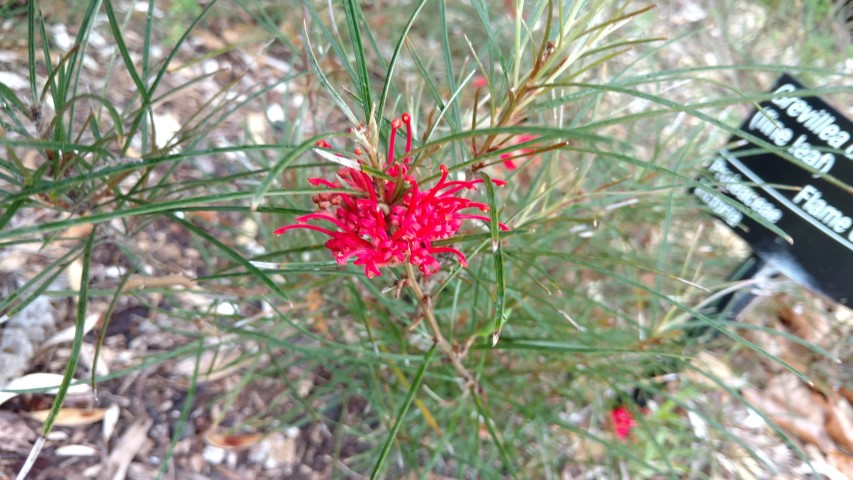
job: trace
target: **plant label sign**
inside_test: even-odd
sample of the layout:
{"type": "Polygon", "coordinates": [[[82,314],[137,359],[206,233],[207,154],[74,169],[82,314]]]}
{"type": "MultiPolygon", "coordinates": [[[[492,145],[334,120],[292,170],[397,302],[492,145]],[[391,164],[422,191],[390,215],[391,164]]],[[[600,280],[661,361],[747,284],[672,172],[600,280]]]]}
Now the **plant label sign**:
{"type": "MultiPolygon", "coordinates": [[[[741,125],[742,131],[778,148],[775,152],[741,139],[738,147],[721,150],[699,182],[706,186],[694,188],[693,193],[752,247],[755,253],[767,264],[792,279],[849,306],[853,300],[853,123],[818,97],[798,95],[804,86],[785,73],[773,88],[774,98],[760,104],[763,111],[757,109],[741,125]],[[777,227],[791,237],[785,239],[761,223],[777,227]],[[728,203],[711,191],[716,191],[732,200],[728,203]],[[780,151],[792,158],[779,155],[780,151]]],[[[740,138],[733,136],[729,143],[735,144],[740,138]]]]}

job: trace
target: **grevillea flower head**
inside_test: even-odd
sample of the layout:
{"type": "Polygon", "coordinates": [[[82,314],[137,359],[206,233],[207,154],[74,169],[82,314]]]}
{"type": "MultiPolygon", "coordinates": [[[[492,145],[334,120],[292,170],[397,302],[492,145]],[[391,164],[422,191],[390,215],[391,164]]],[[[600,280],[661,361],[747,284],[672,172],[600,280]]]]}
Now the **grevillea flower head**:
{"type": "Polygon", "coordinates": [[[635,426],[636,422],[630,410],[626,406],[622,405],[617,407],[610,411],[611,419],[616,436],[622,440],[626,440],[630,435],[632,428],[635,426]]]}
{"type": "MultiPolygon", "coordinates": [[[[354,256],[356,265],[364,266],[367,277],[381,276],[380,268],[409,263],[417,267],[426,277],[439,270],[440,264],[436,256],[443,253],[455,255],[462,266],[467,266],[466,257],[457,249],[446,246],[434,246],[433,242],[450,238],[458,232],[464,221],[469,219],[489,221],[488,216],[461,211],[474,209],[487,213],[488,205],[456,195],[461,191],[475,189],[483,180],[448,181],[449,171],[445,165],[440,166],[441,175],[439,181],[429,189],[424,189],[412,175],[409,154],[412,147],[411,117],[404,113],[402,118],[392,120],[387,159],[384,170],[389,179],[370,175],[358,169],[347,167],[339,169],[336,181],[310,177],[310,184],[337,190],[348,188],[354,193],[322,192],[311,198],[319,209],[315,212],[296,218],[297,223],[278,228],[274,233],[278,235],[293,229],[306,229],[318,231],[331,237],[325,244],[339,264],[345,264],[354,256]],[[407,131],[405,156],[402,162],[394,162],[394,143],[397,132],[404,123],[407,131]],[[330,226],[326,227],[307,223],[311,220],[327,222],[330,226]]],[[[317,142],[319,148],[331,148],[326,142],[317,142]]],[[[493,180],[496,185],[505,185],[503,181],[493,180]]],[[[501,229],[507,230],[506,225],[500,224],[501,229]]],[[[362,153],[356,148],[356,155],[362,153]]]]}

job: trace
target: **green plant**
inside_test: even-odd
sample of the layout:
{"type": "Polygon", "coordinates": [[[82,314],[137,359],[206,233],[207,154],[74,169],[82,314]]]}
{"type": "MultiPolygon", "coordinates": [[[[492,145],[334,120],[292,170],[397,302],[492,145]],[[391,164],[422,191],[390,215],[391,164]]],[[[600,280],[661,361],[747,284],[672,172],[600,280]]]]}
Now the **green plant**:
{"type": "MultiPolygon", "coordinates": [[[[784,366],[785,362],[700,312],[708,295],[730,287],[721,278],[735,260],[706,245],[713,220],[695,220],[696,205],[683,193],[722,139],[737,131],[735,107],[765,98],[762,94],[742,94],[716,73],[781,72],[783,65],[655,66],[655,58],[685,38],[664,39],[652,32],[656,14],[650,4],[601,0],[450,4],[444,0],[376,6],[345,0],[339,5],[308,1],[283,7],[254,0],[237,1],[247,17],[273,41],[252,52],[253,63],[264,64],[264,54],[288,66],[288,73],[252,82],[250,71],[192,70],[241,50],[235,45],[199,56],[181,52],[191,35],[222,5],[210,1],[155,60],[152,46],[173,36],[174,25],[159,25],[154,1],[143,17],[110,0],[89,2],[71,52],[53,51],[35,0],[28,7],[29,95],[0,86],[3,103],[0,173],[0,247],[71,245],[0,304],[0,315],[10,316],[42,294],[74,298],[77,306],[74,351],[80,351],[86,314],[99,302],[107,319],[122,305],[145,305],[159,330],[178,339],[176,348],[153,351],[129,368],[135,373],[185,357],[196,359],[180,409],[179,426],[189,422],[202,385],[220,369],[240,371],[236,386],[212,401],[220,413],[210,420],[211,432],[270,434],[287,426],[330,425],[332,475],[415,476],[559,478],[562,471],[584,470],[608,477],[627,470],[641,477],[716,475],[719,464],[694,472],[695,443],[706,449],[735,443],[759,459],[753,447],[730,433],[717,411],[696,401],[706,391],[692,384],[672,393],[647,376],[663,365],[688,362],[699,347],[683,342],[682,332],[698,322],[784,366]],[[441,268],[426,275],[404,260],[378,262],[367,279],[364,263],[339,265],[327,248],[328,236],[303,227],[321,194],[346,196],[354,201],[388,191],[383,207],[401,206],[414,182],[426,191],[447,177],[479,186],[465,197],[488,208],[487,228],[466,226],[429,244],[441,268]],[[94,89],[84,64],[98,12],[105,13],[114,50],[104,85],[94,89]],[[165,137],[158,112],[174,99],[215,78],[218,89],[185,114],[180,125],[165,137]],[[112,246],[118,252],[107,261],[123,268],[115,283],[94,276],[92,256],[112,246]],[[615,434],[610,412],[624,402],[637,423],[626,440],[615,434]],[[53,282],[78,258],[85,265],[80,289],[56,289],[53,282]],[[193,255],[161,261],[149,246],[155,235],[193,255]],[[658,398],[662,407],[648,414],[626,400],[632,388],[658,398]],[[244,110],[263,109],[271,135],[258,134],[244,110]],[[404,150],[395,119],[409,113],[413,144],[404,150]],[[390,140],[397,139],[396,158],[411,157],[406,174],[390,170],[390,140]],[[714,435],[699,437],[683,412],[688,411],[713,427],[714,435]],[[372,187],[354,185],[340,163],[361,172],[372,187]],[[253,390],[264,391],[264,402],[240,410],[253,390]],[[303,229],[275,237],[276,227],[297,223],[303,229]],[[269,113],[281,95],[284,114],[274,120],[269,113]],[[131,95],[113,91],[124,80],[131,95]],[[288,12],[301,12],[304,22],[294,22],[288,12]],[[141,40],[130,46],[128,28],[141,40]],[[685,94],[672,86],[693,86],[685,94]]],[[[174,429],[159,467],[164,474],[184,427],[174,429]]],[[[740,395],[712,372],[689,366],[735,398],[740,395]]],[[[63,389],[81,370],[71,361],[63,389]]],[[[833,71],[803,67],[803,73],[828,76],[833,71]]]]}

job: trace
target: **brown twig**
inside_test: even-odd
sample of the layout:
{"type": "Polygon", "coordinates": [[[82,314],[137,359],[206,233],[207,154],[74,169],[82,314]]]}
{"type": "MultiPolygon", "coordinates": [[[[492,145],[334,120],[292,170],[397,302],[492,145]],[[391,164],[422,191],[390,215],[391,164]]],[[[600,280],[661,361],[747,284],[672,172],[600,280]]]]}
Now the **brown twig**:
{"type": "Polygon", "coordinates": [[[415,297],[417,298],[427,325],[434,336],[434,340],[440,349],[449,359],[454,368],[460,376],[464,379],[465,383],[463,390],[468,391],[470,386],[476,387],[476,381],[473,376],[461,362],[460,357],[449,342],[445,339],[441,332],[433,310],[431,296],[425,294],[421,288],[416,278],[412,265],[407,263],[405,266],[409,280],[408,285],[415,297]]]}

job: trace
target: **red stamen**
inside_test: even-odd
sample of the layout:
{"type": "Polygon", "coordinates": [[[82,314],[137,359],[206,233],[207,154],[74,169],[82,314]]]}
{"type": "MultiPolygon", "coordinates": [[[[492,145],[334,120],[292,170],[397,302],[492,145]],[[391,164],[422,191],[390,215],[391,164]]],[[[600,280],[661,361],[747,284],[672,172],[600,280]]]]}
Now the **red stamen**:
{"type": "Polygon", "coordinates": [[[300,222],[306,222],[311,219],[322,220],[328,221],[345,230],[349,228],[342,222],[329,214],[321,213],[312,213],[297,218],[296,220],[300,222]]]}
{"type": "Polygon", "coordinates": [[[408,154],[411,150],[412,146],[412,138],[413,134],[411,124],[411,116],[407,113],[402,113],[402,120],[406,126],[407,137],[405,153],[408,155],[404,159],[404,163],[408,164],[410,160],[408,154]]]}
{"type": "Polygon", "coordinates": [[[459,250],[449,247],[435,247],[430,249],[430,253],[448,253],[456,255],[459,259],[460,264],[467,268],[468,265],[466,257],[459,250]]]}
{"type": "Polygon", "coordinates": [[[440,167],[441,173],[441,177],[439,181],[433,188],[429,190],[426,196],[423,201],[426,202],[431,200],[435,197],[439,190],[443,189],[445,186],[445,182],[449,174],[448,168],[443,164],[440,167]]]}
{"type": "Polygon", "coordinates": [[[317,186],[322,185],[335,189],[341,188],[341,185],[327,180],[322,178],[309,178],[308,180],[311,185],[317,186]]]}
{"type": "Polygon", "coordinates": [[[315,230],[330,236],[335,236],[335,232],[325,229],[321,227],[309,224],[293,224],[284,226],[272,232],[276,235],[280,235],[291,229],[303,228],[313,230],[315,230]]]}
{"type": "Polygon", "coordinates": [[[394,151],[395,139],[397,130],[401,127],[401,123],[399,119],[395,119],[391,121],[391,130],[389,139],[389,143],[387,157],[387,165],[392,165],[394,161],[394,151]]]}

